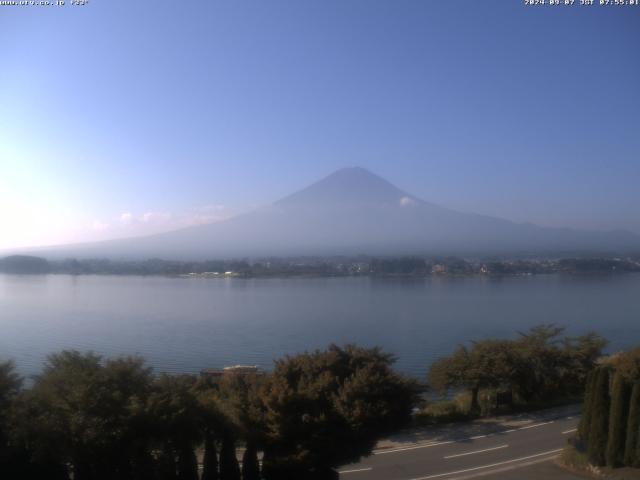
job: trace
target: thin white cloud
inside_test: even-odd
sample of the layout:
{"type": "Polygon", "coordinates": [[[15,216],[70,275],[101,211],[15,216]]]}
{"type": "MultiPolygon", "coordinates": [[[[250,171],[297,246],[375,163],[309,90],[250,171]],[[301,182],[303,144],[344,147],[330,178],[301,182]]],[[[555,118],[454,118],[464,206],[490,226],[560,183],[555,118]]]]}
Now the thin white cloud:
{"type": "Polygon", "coordinates": [[[217,222],[232,217],[234,212],[223,205],[215,204],[196,207],[180,212],[156,211],[149,211],[138,213],[128,211],[110,219],[103,219],[97,218],[89,223],[87,235],[81,240],[104,240],[118,238],[149,235],[166,232],[183,228],[217,222]]]}
{"type": "Polygon", "coordinates": [[[147,212],[141,215],[140,219],[143,223],[147,223],[160,224],[168,222],[172,219],[172,214],[169,212],[147,212]]]}

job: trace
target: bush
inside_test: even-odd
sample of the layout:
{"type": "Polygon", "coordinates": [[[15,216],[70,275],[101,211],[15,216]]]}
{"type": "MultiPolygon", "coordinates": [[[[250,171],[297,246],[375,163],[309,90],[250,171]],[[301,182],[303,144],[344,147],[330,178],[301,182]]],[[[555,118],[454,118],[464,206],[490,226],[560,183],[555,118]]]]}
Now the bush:
{"type": "Polygon", "coordinates": [[[586,453],[579,451],[575,446],[571,445],[567,445],[563,450],[560,457],[560,462],[564,465],[570,468],[578,470],[587,470],[591,467],[588,459],[586,453]]]}

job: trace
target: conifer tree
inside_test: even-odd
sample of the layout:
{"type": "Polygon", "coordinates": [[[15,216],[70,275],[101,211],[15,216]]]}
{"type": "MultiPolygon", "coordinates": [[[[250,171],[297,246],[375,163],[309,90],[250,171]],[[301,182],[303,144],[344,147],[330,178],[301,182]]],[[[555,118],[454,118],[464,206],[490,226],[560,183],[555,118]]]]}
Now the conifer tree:
{"type": "Polygon", "coordinates": [[[584,444],[588,443],[589,432],[591,423],[593,397],[595,392],[595,382],[596,384],[598,370],[595,369],[590,372],[588,376],[584,401],[582,414],[578,429],[578,437],[584,444]]]}
{"type": "Polygon", "coordinates": [[[640,465],[639,459],[636,456],[636,451],[639,445],[638,442],[640,435],[640,382],[636,382],[633,387],[631,393],[629,413],[627,424],[626,441],[623,461],[626,466],[636,467],[640,465]]]}
{"type": "Polygon", "coordinates": [[[609,418],[610,400],[609,388],[610,378],[610,371],[609,367],[599,367],[597,375],[597,379],[594,387],[591,409],[591,418],[587,452],[588,458],[591,463],[598,466],[604,466],[606,463],[606,455],[609,418]]]}
{"type": "Polygon", "coordinates": [[[201,480],[219,480],[217,454],[214,440],[212,434],[207,434],[205,438],[203,465],[203,471],[201,480]]]}
{"type": "Polygon", "coordinates": [[[629,412],[630,388],[625,378],[622,373],[618,372],[614,375],[613,386],[611,396],[611,404],[609,418],[609,428],[608,441],[606,455],[606,462],[608,466],[615,467],[622,466],[624,459],[627,421],[629,412]]]}
{"type": "Polygon", "coordinates": [[[253,442],[248,442],[243,456],[242,467],[242,480],[260,480],[260,476],[259,465],[257,454],[257,448],[253,442]]]}
{"type": "Polygon", "coordinates": [[[178,480],[198,480],[198,471],[197,458],[192,447],[184,445],[178,456],[178,480]]]}
{"type": "Polygon", "coordinates": [[[220,480],[241,480],[241,475],[236,453],[235,442],[232,436],[228,434],[224,438],[222,444],[220,458],[220,480]]]}

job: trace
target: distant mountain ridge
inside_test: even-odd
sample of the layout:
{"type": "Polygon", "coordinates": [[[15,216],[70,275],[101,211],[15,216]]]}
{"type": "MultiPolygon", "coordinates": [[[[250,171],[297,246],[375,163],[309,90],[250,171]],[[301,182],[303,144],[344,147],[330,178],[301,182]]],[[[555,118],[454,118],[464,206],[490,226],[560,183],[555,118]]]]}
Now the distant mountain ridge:
{"type": "Polygon", "coordinates": [[[560,228],[547,228],[529,224],[519,224],[499,218],[455,211],[422,200],[400,189],[384,179],[361,167],[340,169],[323,179],[268,206],[224,221],[141,238],[126,239],[43,250],[41,254],[93,257],[189,259],[270,256],[365,254],[371,255],[428,254],[486,255],[543,254],[570,252],[594,253],[640,251],[640,237],[625,231],[591,232],[560,228]]]}

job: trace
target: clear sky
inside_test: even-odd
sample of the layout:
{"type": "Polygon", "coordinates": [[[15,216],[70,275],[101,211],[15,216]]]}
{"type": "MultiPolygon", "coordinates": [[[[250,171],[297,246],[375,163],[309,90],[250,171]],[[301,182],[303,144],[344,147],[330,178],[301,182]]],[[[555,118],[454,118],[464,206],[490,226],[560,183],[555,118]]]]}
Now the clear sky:
{"type": "Polygon", "coordinates": [[[525,6],[523,1],[331,0],[314,1],[244,0],[90,0],[86,6],[72,6],[69,0],[64,7],[0,6],[0,248],[89,240],[141,234],[219,219],[270,202],[344,166],[364,166],[420,198],[450,207],[546,225],[601,229],[624,228],[640,233],[640,6],[525,6]]]}

